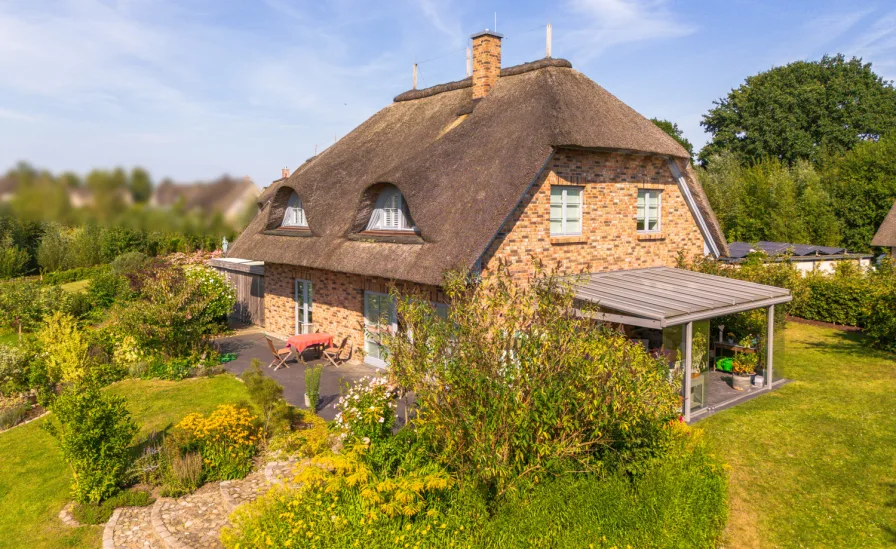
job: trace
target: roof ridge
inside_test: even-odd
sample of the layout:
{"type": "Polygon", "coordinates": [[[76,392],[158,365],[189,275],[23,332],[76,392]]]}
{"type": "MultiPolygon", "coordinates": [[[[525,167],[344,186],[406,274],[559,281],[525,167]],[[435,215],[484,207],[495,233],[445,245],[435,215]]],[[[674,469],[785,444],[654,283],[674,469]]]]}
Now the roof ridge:
{"type": "MultiPolygon", "coordinates": [[[[409,90],[400,94],[393,99],[393,102],[398,102],[409,101],[433,96],[442,93],[472,87],[472,77],[468,77],[464,79],[441,84],[418,90],[409,90]]],[[[549,67],[572,68],[572,64],[567,60],[559,58],[544,58],[539,60],[520,64],[502,69],[500,75],[501,77],[512,76],[549,67]]]]}

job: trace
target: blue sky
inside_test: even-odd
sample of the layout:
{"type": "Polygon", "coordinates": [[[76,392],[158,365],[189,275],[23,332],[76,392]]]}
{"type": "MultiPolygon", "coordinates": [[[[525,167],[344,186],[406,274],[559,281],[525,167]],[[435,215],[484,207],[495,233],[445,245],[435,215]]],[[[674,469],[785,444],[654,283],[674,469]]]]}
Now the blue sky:
{"type": "Polygon", "coordinates": [[[225,173],[250,176],[262,186],[279,176],[281,166],[294,169],[318,148],[325,148],[411,86],[413,61],[420,61],[420,87],[463,78],[469,33],[494,26],[504,35],[503,64],[507,66],[544,57],[544,23],[553,23],[553,56],[561,57],[647,117],[667,118],[678,123],[690,140],[699,146],[707,139],[698,122],[713,102],[754,73],[798,59],[817,59],[827,52],[861,56],[887,79],[896,79],[896,6],[890,1],[598,0],[489,2],[442,0],[300,2],[288,0],[0,0],[0,172],[22,160],[55,171],[142,165],[158,180],[167,176],[179,181],[210,179],[225,173]]]}

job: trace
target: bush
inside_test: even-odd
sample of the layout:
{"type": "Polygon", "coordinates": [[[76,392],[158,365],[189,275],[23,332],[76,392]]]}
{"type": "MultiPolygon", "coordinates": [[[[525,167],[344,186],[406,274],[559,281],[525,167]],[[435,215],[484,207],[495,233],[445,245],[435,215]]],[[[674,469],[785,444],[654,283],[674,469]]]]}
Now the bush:
{"type": "Polygon", "coordinates": [[[37,339],[43,348],[48,376],[54,382],[77,382],[87,380],[90,375],[90,369],[88,365],[88,354],[89,344],[86,336],[79,328],[77,322],[72,316],[57,312],[46,318],[44,325],[37,335],[37,339]]]}
{"type": "Polygon", "coordinates": [[[111,263],[111,268],[114,273],[120,276],[137,273],[148,263],[148,257],[140,251],[133,251],[122,254],[115,258],[111,263]]]}
{"type": "Polygon", "coordinates": [[[83,503],[73,506],[72,510],[72,514],[75,519],[82,524],[91,524],[98,525],[105,524],[109,519],[116,508],[125,507],[144,507],[152,504],[155,500],[149,492],[136,490],[127,490],[119,493],[100,503],[83,503]]]}
{"type": "Polygon", "coordinates": [[[25,351],[17,347],[0,344],[0,395],[8,396],[26,391],[29,388],[28,383],[28,365],[30,357],[25,351]]]}
{"type": "Polygon", "coordinates": [[[69,308],[68,304],[71,298],[69,294],[57,286],[49,287],[42,287],[37,281],[19,279],[0,283],[0,312],[0,327],[9,327],[17,329],[19,320],[24,331],[31,331],[41,324],[43,317],[57,311],[65,311],[69,308]]]}
{"type": "Polygon", "coordinates": [[[73,474],[72,494],[77,503],[97,503],[109,498],[119,490],[126,480],[128,468],[131,462],[129,446],[138,429],[125,406],[125,400],[121,397],[105,393],[92,384],[81,384],[69,388],[57,397],[51,408],[55,418],[42,426],[59,441],[63,456],[73,474]]]}
{"type": "Polygon", "coordinates": [[[56,223],[48,223],[37,250],[37,261],[41,268],[45,272],[51,272],[69,268],[71,264],[69,256],[71,249],[71,237],[68,230],[56,223]]]}
{"type": "Polygon", "coordinates": [[[865,332],[877,347],[894,352],[896,352],[896,275],[888,281],[878,282],[878,288],[869,306],[865,326],[865,332]]]}
{"type": "Polygon", "coordinates": [[[95,273],[91,279],[87,287],[87,295],[91,303],[94,307],[107,308],[111,306],[119,295],[125,291],[126,287],[126,280],[114,271],[106,268],[95,273]]]}
{"type": "Polygon", "coordinates": [[[187,357],[166,359],[160,357],[156,357],[149,359],[141,373],[140,377],[144,379],[160,379],[174,381],[178,381],[191,377],[195,370],[195,363],[192,355],[187,357]]]}
{"type": "Polygon", "coordinates": [[[297,420],[298,425],[296,429],[278,434],[271,439],[269,446],[270,452],[282,452],[289,456],[295,456],[301,458],[309,458],[322,453],[329,447],[330,435],[326,421],[309,411],[295,410],[296,414],[300,416],[297,420]]]}
{"type": "Polygon", "coordinates": [[[112,308],[111,316],[122,336],[129,335],[133,337],[142,351],[167,357],[181,357],[203,349],[205,337],[217,333],[222,329],[226,314],[232,307],[235,300],[233,290],[228,286],[219,284],[214,274],[187,272],[182,268],[170,266],[162,262],[129,277],[132,288],[137,294],[137,299],[124,303],[118,303],[112,308]]]}
{"type": "Polygon", "coordinates": [[[572,469],[598,471],[610,466],[636,467],[639,462],[661,450],[666,434],[664,424],[679,414],[678,380],[670,382],[668,366],[619,332],[576,315],[572,290],[550,275],[540,277],[527,286],[517,286],[503,269],[474,283],[461,273],[450,274],[443,287],[452,305],[444,321],[424,299],[399,300],[399,323],[407,328],[388,340],[392,375],[399,387],[415,394],[417,413],[415,425],[423,438],[437,450],[440,461],[463,478],[469,478],[493,497],[533,477],[572,469]]]}
{"type": "Polygon", "coordinates": [[[250,368],[242,373],[241,378],[245,384],[251,400],[257,409],[261,411],[263,432],[268,436],[276,432],[287,430],[294,415],[293,409],[283,399],[284,388],[276,381],[266,376],[261,369],[259,360],[253,359],[250,368]]]}
{"type": "Polygon", "coordinates": [[[48,285],[60,285],[92,278],[96,274],[108,269],[106,266],[94,266],[90,267],[80,267],[56,272],[44,273],[42,277],[43,284],[48,285]]]}
{"type": "Polygon", "coordinates": [[[380,441],[391,435],[395,422],[395,399],[384,377],[366,377],[357,381],[337,403],[338,412],[335,418],[335,423],[346,443],[380,441]]]}
{"type": "Polygon", "coordinates": [[[256,418],[250,414],[248,410],[231,405],[220,405],[207,417],[195,413],[187,416],[177,424],[176,429],[182,432],[185,442],[180,450],[188,452],[197,451],[201,454],[205,467],[204,479],[208,481],[237,479],[245,477],[251,469],[253,456],[257,453],[260,436],[259,430],[255,425],[256,418]]]}
{"type": "Polygon", "coordinates": [[[176,497],[193,492],[202,485],[203,467],[203,457],[197,452],[191,452],[183,453],[173,446],[167,445],[165,449],[163,468],[163,496],[168,497],[176,497]]]}
{"type": "Polygon", "coordinates": [[[30,256],[27,251],[16,246],[12,245],[4,245],[0,240],[0,279],[20,276],[26,272],[30,260],[30,256]]]}

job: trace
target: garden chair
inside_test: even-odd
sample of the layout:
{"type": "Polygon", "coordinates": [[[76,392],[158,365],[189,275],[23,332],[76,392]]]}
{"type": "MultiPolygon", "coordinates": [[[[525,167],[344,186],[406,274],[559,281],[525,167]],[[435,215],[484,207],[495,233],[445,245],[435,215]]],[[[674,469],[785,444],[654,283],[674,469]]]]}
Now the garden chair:
{"type": "Polygon", "coordinates": [[[337,367],[351,359],[352,352],[349,337],[345,337],[339,347],[334,347],[327,349],[323,349],[322,355],[328,359],[330,363],[337,367]],[[343,352],[346,348],[348,346],[348,355],[343,358],[343,352]]]}
{"type": "Polygon", "coordinates": [[[276,348],[272,340],[269,336],[265,335],[268,346],[274,358],[268,367],[274,367],[275,370],[280,368],[281,366],[290,367],[286,363],[289,359],[293,351],[288,347],[280,349],[276,348]]]}

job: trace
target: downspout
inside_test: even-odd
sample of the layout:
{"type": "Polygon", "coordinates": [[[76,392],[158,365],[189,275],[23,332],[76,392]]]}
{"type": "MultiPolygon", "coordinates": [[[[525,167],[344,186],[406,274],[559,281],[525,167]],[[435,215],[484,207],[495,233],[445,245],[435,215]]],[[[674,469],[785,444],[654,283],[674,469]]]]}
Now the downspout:
{"type": "Polygon", "coordinates": [[[673,159],[667,157],[667,162],[673,175],[677,182],[680,190],[688,206],[697,222],[699,228],[713,256],[718,259],[721,255],[718,246],[707,225],[702,213],[699,209],[683,174],[673,159]]]}

